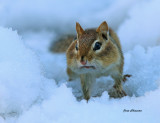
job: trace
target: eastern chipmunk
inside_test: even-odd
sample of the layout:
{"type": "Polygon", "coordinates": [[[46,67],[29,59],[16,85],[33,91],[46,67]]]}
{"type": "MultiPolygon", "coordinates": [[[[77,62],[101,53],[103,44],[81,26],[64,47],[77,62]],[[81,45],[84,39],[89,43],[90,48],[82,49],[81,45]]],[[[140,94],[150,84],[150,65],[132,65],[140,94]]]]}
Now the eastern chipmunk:
{"type": "MultiPolygon", "coordinates": [[[[120,42],[116,34],[113,30],[109,28],[106,22],[104,21],[97,29],[93,29],[83,30],[79,23],[76,23],[76,27],[77,37],[75,40],[67,40],[69,41],[66,41],[71,43],[66,52],[67,60],[67,73],[69,77],[69,80],[74,80],[74,79],[79,77],[81,81],[81,85],[83,93],[84,99],[89,100],[91,96],[92,85],[95,80],[96,82],[96,78],[102,76],[110,76],[114,79],[115,83],[113,87],[109,92],[110,97],[116,98],[120,98],[124,96],[126,96],[126,94],[123,89],[122,86],[121,82],[126,80],[126,77],[130,77],[130,75],[127,75],[123,76],[123,71],[124,59],[123,54],[121,48],[120,42]]],[[[53,49],[53,51],[57,51],[57,48],[53,49]]],[[[61,41],[64,45],[65,40],[61,41]]],[[[58,50],[59,53],[62,50],[58,50]]],[[[59,42],[58,46],[61,43],[59,42]]]]}

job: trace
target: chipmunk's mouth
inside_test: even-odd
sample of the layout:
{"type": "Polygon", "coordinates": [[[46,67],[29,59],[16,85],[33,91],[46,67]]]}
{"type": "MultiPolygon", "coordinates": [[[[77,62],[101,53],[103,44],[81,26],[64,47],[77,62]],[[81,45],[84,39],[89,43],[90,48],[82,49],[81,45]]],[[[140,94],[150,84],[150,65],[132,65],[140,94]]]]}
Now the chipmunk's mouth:
{"type": "Polygon", "coordinates": [[[88,69],[92,68],[90,69],[97,69],[93,66],[81,66],[80,69],[86,68],[88,69]]]}

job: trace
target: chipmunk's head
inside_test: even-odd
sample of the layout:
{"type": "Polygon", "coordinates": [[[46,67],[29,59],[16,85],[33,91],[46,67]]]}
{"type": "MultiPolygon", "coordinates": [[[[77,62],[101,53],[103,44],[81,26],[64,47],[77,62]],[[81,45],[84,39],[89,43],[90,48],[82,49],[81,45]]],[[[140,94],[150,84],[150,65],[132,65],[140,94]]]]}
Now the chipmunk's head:
{"type": "Polygon", "coordinates": [[[77,39],[74,40],[70,46],[67,51],[67,61],[68,67],[70,67],[73,71],[77,72],[82,73],[92,72],[99,71],[105,68],[117,59],[114,59],[117,57],[115,53],[116,48],[115,48],[114,44],[110,41],[109,30],[107,23],[105,21],[96,29],[92,29],[86,30],[84,31],[82,27],[81,27],[79,23],[76,23],[77,39]]]}

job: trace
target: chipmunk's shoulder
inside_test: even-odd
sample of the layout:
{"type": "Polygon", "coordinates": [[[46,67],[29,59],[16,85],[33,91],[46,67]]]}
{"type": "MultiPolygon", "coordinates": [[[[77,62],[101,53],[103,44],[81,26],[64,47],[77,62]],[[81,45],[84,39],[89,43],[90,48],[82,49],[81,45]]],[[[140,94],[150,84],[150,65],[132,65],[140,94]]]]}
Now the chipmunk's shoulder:
{"type": "Polygon", "coordinates": [[[122,51],[120,41],[117,35],[114,31],[114,29],[113,31],[110,27],[109,29],[109,34],[111,38],[112,41],[115,42],[115,43],[119,49],[121,53],[121,49],[122,51]]]}

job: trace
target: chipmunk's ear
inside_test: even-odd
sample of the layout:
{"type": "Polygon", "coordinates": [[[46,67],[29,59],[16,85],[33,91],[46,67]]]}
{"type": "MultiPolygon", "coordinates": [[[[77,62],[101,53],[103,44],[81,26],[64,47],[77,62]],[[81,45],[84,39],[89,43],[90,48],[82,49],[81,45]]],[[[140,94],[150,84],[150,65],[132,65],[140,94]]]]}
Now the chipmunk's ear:
{"type": "Polygon", "coordinates": [[[96,33],[97,32],[106,40],[110,39],[109,38],[109,30],[108,25],[105,20],[104,22],[102,22],[100,26],[96,29],[96,33]]]}
{"type": "Polygon", "coordinates": [[[84,33],[84,31],[83,29],[78,22],[76,22],[76,28],[77,34],[77,38],[80,38],[78,37],[84,33]]]}

